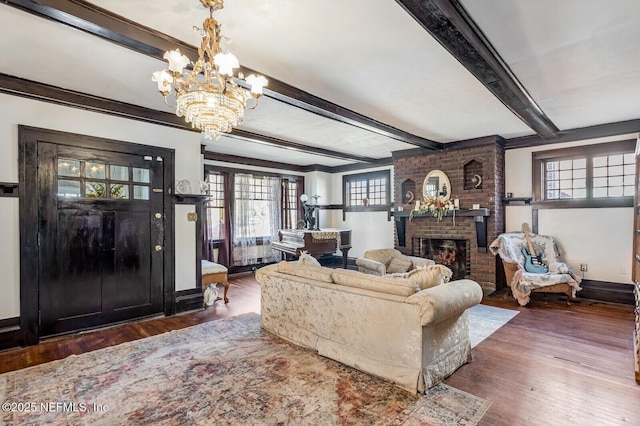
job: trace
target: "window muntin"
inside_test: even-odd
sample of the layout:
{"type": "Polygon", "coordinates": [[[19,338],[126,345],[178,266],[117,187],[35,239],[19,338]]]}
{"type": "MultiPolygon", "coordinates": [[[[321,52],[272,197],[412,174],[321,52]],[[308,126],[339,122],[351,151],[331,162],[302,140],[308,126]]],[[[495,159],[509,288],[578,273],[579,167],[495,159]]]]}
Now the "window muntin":
{"type": "Polygon", "coordinates": [[[58,197],[67,198],[80,198],[122,200],[130,200],[133,187],[133,199],[140,200],[149,200],[149,186],[143,183],[150,183],[150,169],[140,168],[114,164],[65,158],[59,158],[57,162],[58,178],[58,197]],[[133,182],[141,182],[136,184],[133,182]]]}
{"type": "Polygon", "coordinates": [[[583,199],[587,197],[586,184],[586,158],[576,158],[578,159],[558,160],[545,161],[545,173],[546,199],[550,200],[557,199],[583,199]]]}
{"type": "Polygon", "coordinates": [[[387,206],[390,202],[390,173],[387,169],[383,171],[372,172],[354,175],[347,175],[343,176],[344,199],[345,207],[387,206]]]}
{"type": "Polygon", "coordinates": [[[631,206],[633,202],[635,179],[635,140],[624,141],[545,151],[533,152],[534,190],[534,198],[540,207],[578,207],[582,208],[597,207],[631,206]]]}
{"type": "Polygon", "coordinates": [[[593,197],[598,198],[634,196],[635,170],[635,156],[632,152],[626,154],[619,154],[596,156],[593,157],[593,197]]]}

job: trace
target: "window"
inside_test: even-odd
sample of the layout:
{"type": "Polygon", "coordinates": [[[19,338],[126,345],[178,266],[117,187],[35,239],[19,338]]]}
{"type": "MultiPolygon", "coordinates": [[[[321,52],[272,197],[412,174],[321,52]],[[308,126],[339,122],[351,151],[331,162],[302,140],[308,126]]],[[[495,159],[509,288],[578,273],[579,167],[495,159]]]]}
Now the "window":
{"type": "Polygon", "coordinates": [[[68,158],[59,158],[57,162],[58,180],[58,196],[68,198],[95,198],[116,200],[149,200],[150,169],[88,161],[84,161],[68,158]]]}
{"type": "Polygon", "coordinates": [[[618,142],[555,150],[537,152],[533,154],[534,186],[534,196],[538,204],[559,207],[601,207],[632,206],[635,181],[635,156],[634,152],[635,140],[618,142]]]}
{"type": "Polygon", "coordinates": [[[282,215],[283,220],[282,225],[282,229],[292,229],[296,228],[299,215],[298,209],[299,191],[298,183],[293,179],[285,179],[282,180],[283,192],[282,215]]]}
{"type": "Polygon", "coordinates": [[[225,200],[224,193],[224,175],[211,173],[207,177],[207,192],[208,198],[205,205],[206,211],[206,223],[207,229],[206,234],[207,238],[215,241],[224,239],[224,204],[225,200]]]}
{"type": "MultiPolygon", "coordinates": [[[[235,179],[235,190],[234,195],[236,219],[234,225],[234,231],[236,235],[258,238],[270,237],[274,234],[273,223],[277,218],[273,217],[275,210],[272,206],[280,201],[275,197],[276,193],[274,190],[273,178],[240,174],[236,174],[235,179]]],[[[281,220],[277,220],[279,226],[281,220]]]]}
{"type": "Polygon", "coordinates": [[[343,176],[343,197],[345,208],[358,209],[370,207],[369,210],[380,210],[387,209],[390,202],[390,170],[381,171],[350,175],[343,176]]]}
{"type": "Polygon", "coordinates": [[[203,258],[218,262],[230,267],[239,267],[281,260],[281,253],[271,248],[271,242],[276,238],[278,229],[294,227],[299,216],[298,212],[300,192],[304,187],[303,176],[286,176],[269,173],[253,174],[243,170],[205,166],[205,179],[207,183],[207,189],[205,234],[203,248],[203,258]]]}

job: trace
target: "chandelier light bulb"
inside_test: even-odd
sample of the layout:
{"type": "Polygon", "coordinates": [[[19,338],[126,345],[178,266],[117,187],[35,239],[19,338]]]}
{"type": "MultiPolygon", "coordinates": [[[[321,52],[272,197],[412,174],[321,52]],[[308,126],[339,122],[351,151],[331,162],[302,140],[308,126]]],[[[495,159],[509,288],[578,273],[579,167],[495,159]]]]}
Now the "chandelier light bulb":
{"type": "Polygon", "coordinates": [[[180,53],[179,49],[175,49],[177,50],[165,52],[163,58],[168,61],[169,65],[169,71],[180,74],[183,70],[190,62],[188,57],[180,53]]]}

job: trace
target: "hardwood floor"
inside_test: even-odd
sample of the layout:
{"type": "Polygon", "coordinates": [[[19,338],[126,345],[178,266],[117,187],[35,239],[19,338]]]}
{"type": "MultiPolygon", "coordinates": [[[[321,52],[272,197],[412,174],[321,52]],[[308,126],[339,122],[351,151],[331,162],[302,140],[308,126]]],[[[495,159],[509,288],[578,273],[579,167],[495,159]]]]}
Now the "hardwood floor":
{"type": "MultiPolygon", "coordinates": [[[[517,316],[473,349],[474,361],[462,367],[444,382],[450,385],[493,402],[479,425],[607,425],[640,424],[640,386],[634,380],[632,337],[634,318],[632,306],[609,304],[583,300],[567,307],[558,295],[536,295],[526,308],[519,307],[513,298],[500,296],[484,298],[483,304],[521,311],[517,316]]],[[[205,322],[260,310],[260,288],[251,273],[230,276],[229,305],[218,302],[205,310],[171,317],[150,319],[44,341],[36,346],[0,352],[0,372],[12,371],[38,364],[205,322]]]]}

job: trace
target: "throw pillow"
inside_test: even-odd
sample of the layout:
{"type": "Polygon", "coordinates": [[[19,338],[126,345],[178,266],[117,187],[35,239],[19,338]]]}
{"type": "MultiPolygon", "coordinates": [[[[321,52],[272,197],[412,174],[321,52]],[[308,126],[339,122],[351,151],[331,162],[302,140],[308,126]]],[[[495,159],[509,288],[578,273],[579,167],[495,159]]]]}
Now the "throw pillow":
{"type": "Polygon", "coordinates": [[[452,270],[443,265],[437,264],[418,268],[413,270],[406,274],[406,278],[411,280],[417,284],[420,288],[422,290],[446,283],[452,278],[452,270]]]}
{"type": "Polygon", "coordinates": [[[315,258],[310,255],[307,251],[302,251],[300,254],[299,258],[297,263],[300,265],[310,265],[321,266],[320,262],[315,258]]]}
{"type": "Polygon", "coordinates": [[[373,275],[365,274],[354,270],[336,269],[331,274],[334,283],[348,287],[352,287],[389,294],[406,297],[416,293],[419,289],[415,282],[411,280],[400,278],[396,278],[390,275],[382,277],[373,275]]]}
{"type": "Polygon", "coordinates": [[[401,273],[409,271],[412,265],[411,259],[405,259],[398,257],[393,257],[387,267],[386,273],[401,273]]]}

